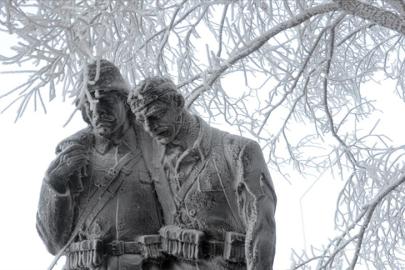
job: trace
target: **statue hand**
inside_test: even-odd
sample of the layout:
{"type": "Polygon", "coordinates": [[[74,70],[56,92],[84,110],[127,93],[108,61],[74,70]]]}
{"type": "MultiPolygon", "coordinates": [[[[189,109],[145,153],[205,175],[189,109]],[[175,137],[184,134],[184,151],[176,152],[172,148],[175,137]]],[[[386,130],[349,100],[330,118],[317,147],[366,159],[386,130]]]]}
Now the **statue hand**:
{"type": "Polygon", "coordinates": [[[87,152],[86,147],[80,144],[72,144],[67,146],[64,150],[59,153],[54,161],[52,161],[45,174],[45,178],[51,181],[57,181],[60,183],[67,183],[70,175],[81,168],[86,166],[89,162],[89,158],[87,152]]]}

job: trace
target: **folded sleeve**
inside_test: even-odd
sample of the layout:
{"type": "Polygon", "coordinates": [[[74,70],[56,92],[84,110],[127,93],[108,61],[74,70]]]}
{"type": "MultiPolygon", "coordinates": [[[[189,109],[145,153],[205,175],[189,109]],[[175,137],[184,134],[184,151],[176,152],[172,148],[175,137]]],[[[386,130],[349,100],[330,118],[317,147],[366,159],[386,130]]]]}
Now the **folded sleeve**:
{"type": "Polygon", "coordinates": [[[245,245],[247,265],[249,270],[271,269],[274,261],[276,240],[276,226],[275,222],[276,196],[273,184],[259,144],[253,141],[245,139],[248,141],[241,148],[237,161],[237,172],[236,177],[239,215],[246,229],[246,240],[245,245]]]}
{"type": "Polygon", "coordinates": [[[63,194],[59,192],[45,179],[42,184],[37,214],[36,225],[39,235],[50,253],[54,255],[65,245],[69,238],[71,233],[74,213],[73,212],[74,206],[72,197],[68,188],[63,194]]]}

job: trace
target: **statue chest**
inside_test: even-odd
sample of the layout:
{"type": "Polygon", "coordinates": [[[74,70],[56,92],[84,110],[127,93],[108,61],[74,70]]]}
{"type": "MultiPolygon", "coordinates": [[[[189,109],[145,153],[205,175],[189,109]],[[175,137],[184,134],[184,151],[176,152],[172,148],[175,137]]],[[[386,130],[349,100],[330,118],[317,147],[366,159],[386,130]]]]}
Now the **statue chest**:
{"type": "MultiPolygon", "coordinates": [[[[181,227],[203,231],[209,236],[218,239],[222,239],[224,231],[230,231],[244,233],[244,229],[237,225],[239,217],[231,204],[236,203],[236,193],[233,189],[233,177],[223,156],[213,151],[205,160],[200,160],[184,171],[188,172],[181,186],[174,192],[178,210],[174,221],[181,227]]],[[[170,181],[173,182],[173,175],[170,181]]]]}
{"type": "Polygon", "coordinates": [[[86,239],[102,239],[108,242],[114,240],[133,241],[136,236],[156,233],[161,226],[161,218],[160,211],[151,177],[142,156],[137,159],[135,164],[126,165],[121,168],[117,179],[113,180],[108,176],[111,169],[115,167],[120,160],[126,153],[112,150],[103,155],[97,152],[93,153],[89,168],[88,175],[84,184],[85,190],[80,199],[80,208],[79,212],[84,209],[89,199],[93,196],[97,196],[100,189],[104,189],[112,181],[120,180],[120,184],[112,190],[107,187],[107,191],[111,197],[107,203],[101,206],[93,212],[94,218],[90,218],[91,222],[86,222],[86,239]]]}

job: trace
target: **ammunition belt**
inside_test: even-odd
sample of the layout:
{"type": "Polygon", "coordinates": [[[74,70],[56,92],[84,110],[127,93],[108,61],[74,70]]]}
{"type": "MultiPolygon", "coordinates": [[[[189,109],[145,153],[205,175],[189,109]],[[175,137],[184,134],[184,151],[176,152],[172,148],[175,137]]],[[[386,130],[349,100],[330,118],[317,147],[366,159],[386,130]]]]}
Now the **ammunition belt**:
{"type": "Polygon", "coordinates": [[[66,255],[66,260],[65,269],[69,270],[73,270],[87,268],[94,269],[101,265],[104,261],[103,242],[97,239],[95,240],[86,240],[70,244],[69,249],[66,255]]]}
{"type": "Polygon", "coordinates": [[[162,238],[161,250],[165,253],[176,257],[188,260],[200,260],[209,257],[221,256],[228,261],[238,263],[245,263],[245,235],[234,232],[225,232],[225,241],[206,239],[205,233],[201,231],[189,229],[183,229],[175,225],[169,225],[160,229],[159,233],[162,238]]]}
{"type": "Polygon", "coordinates": [[[109,255],[114,256],[120,256],[126,254],[141,254],[141,248],[139,243],[137,242],[114,241],[114,242],[109,243],[104,246],[104,252],[109,255]]]}
{"type": "Polygon", "coordinates": [[[92,240],[85,240],[73,243],[70,245],[66,255],[67,258],[65,268],[67,270],[73,270],[87,268],[94,269],[100,266],[107,256],[120,256],[126,254],[141,254],[144,260],[152,259],[153,260],[162,260],[165,256],[160,250],[160,235],[147,235],[137,238],[139,239],[135,242],[115,241],[105,244],[100,239],[92,240]]]}
{"type": "Polygon", "coordinates": [[[205,233],[201,231],[189,229],[183,229],[174,225],[170,225],[162,228],[159,232],[160,235],[147,235],[139,237],[136,242],[113,241],[113,242],[104,244],[101,240],[85,240],[73,243],[70,245],[66,255],[67,259],[65,267],[67,270],[71,270],[87,268],[94,269],[100,266],[107,256],[120,256],[126,254],[140,254],[144,259],[161,260],[165,258],[165,254],[171,255],[186,260],[200,260],[209,257],[222,256],[225,260],[236,263],[245,263],[245,235],[233,232],[225,232],[225,241],[221,241],[210,239],[206,239],[205,233]]]}

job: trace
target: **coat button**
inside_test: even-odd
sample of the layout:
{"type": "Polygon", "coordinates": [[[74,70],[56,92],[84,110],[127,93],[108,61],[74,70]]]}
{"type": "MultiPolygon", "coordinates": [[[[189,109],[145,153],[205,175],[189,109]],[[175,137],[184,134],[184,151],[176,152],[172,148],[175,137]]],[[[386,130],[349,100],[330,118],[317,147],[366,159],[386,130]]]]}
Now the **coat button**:
{"type": "Polygon", "coordinates": [[[121,194],[125,193],[126,190],[125,186],[122,186],[119,190],[120,195],[121,194]]]}
{"type": "Polygon", "coordinates": [[[118,227],[117,227],[119,231],[120,231],[124,230],[125,226],[123,223],[118,224],[118,227]]]}
{"type": "Polygon", "coordinates": [[[191,209],[189,212],[189,214],[192,218],[193,217],[196,215],[196,210],[195,209],[191,209]]]}

